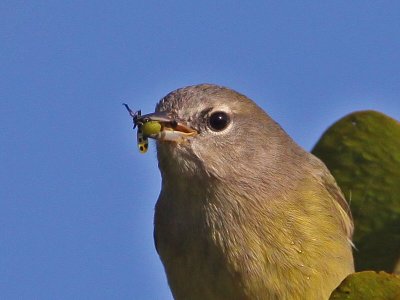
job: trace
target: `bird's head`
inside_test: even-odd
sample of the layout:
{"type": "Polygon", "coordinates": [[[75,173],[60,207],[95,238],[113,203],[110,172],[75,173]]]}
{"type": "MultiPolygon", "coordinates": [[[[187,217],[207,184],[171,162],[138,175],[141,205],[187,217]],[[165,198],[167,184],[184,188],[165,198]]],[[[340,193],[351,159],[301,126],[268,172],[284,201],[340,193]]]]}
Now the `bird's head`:
{"type": "Polygon", "coordinates": [[[268,172],[279,171],[281,156],[286,154],[290,148],[297,147],[276,122],[272,120],[269,116],[250,99],[230,89],[210,84],[203,84],[179,89],[168,94],[157,104],[155,114],[166,116],[170,122],[164,122],[163,132],[157,135],[157,147],[159,166],[162,174],[168,176],[205,177],[211,177],[223,179],[242,178],[249,177],[253,179],[266,172],[260,172],[260,168],[266,169],[268,172]]]}

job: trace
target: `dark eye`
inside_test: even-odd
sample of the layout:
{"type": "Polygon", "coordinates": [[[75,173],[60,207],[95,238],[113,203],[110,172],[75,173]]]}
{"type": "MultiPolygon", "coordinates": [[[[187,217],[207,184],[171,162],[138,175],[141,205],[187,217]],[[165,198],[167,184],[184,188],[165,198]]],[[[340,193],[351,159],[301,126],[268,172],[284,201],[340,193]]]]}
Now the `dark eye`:
{"type": "Polygon", "coordinates": [[[226,128],[228,125],[230,121],[230,119],[227,113],[219,111],[220,112],[215,112],[210,115],[208,121],[208,125],[211,130],[216,131],[220,131],[226,128]]]}

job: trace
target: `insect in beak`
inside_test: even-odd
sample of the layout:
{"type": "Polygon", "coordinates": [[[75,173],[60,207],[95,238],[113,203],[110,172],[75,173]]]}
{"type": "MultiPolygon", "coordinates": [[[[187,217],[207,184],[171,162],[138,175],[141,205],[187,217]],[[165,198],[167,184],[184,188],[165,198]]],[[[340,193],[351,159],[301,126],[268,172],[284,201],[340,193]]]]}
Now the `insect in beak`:
{"type": "Polygon", "coordinates": [[[133,129],[138,128],[137,135],[137,142],[140,153],[146,153],[148,149],[148,138],[153,138],[162,141],[181,142],[190,137],[195,136],[198,132],[188,126],[177,121],[164,112],[157,112],[145,115],[141,115],[141,111],[139,110],[135,112],[130,109],[128,105],[124,103],[123,105],[125,106],[133,120],[134,125],[133,129]]]}

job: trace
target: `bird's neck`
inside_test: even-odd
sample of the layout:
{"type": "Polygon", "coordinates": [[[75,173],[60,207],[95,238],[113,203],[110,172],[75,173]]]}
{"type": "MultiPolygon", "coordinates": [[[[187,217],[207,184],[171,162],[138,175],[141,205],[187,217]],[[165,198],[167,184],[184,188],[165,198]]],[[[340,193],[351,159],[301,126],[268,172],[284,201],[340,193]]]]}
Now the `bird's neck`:
{"type": "MultiPolygon", "coordinates": [[[[337,231],[334,224],[322,219],[320,212],[329,209],[316,205],[311,198],[304,211],[285,199],[293,196],[288,194],[268,194],[266,187],[244,187],[238,194],[238,187],[216,180],[192,177],[163,183],[163,189],[156,207],[156,236],[160,236],[159,251],[169,278],[178,278],[192,272],[193,276],[184,277],[188,286],[193,283],[192,288],[199,285],[199,280],[206,280],[202,286],[211,286],[217,283],[236,293],[250,293],[242,298],[248,298],[259,289],[264,292],[268,290],[270,298],[285,298],[285,293],[307,295],[307,289],[316,290],[320,298],[327,292],[323,287],[323,276],[316,276],[317,271],[325,272],[315,263],[321,260],[321,251],[330,250],[334,247],[344,249],[333,253],[345,256],[351,255],[351,250],[332,234],[337,231]],[[176,262],[181,261],[178,265],[168,267],[171,260],[176,262]],[[327,239],[318,237],[315,233],[326,235],[327,239]],[[315,218],[319,213],[318,222],[315,218]]],[[[348,257],[334,258],[326,255],[326,269],[348,257]]],[[[339,279],[343,278],[343,274],[337,274],[339,279]]]]}

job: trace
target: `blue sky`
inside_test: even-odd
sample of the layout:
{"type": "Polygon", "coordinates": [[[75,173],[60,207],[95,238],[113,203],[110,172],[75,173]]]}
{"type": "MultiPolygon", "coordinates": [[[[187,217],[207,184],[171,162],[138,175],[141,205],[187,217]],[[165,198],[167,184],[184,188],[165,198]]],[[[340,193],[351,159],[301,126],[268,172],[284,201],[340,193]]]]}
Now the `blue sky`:
{"type": "Polygon", "coordinates": [[[154,249],[152,235],[153,209],[161,186],[153,143],[145,156],[137,151],[130,117],[121,103],[126,102],[134,109],[151,112],[156,102],[168,92],[182,86],[206,82],[221,84],[235,89],[253,99],[281,124],[298,143],[310,150],[325,129],[339,118],[355,110],[376,109],[400,120],[400,3],[394,1],[176,1],[2,1],[0,5],[0,163],[0,299],[171,299],[162,266],[154,249]]]}

